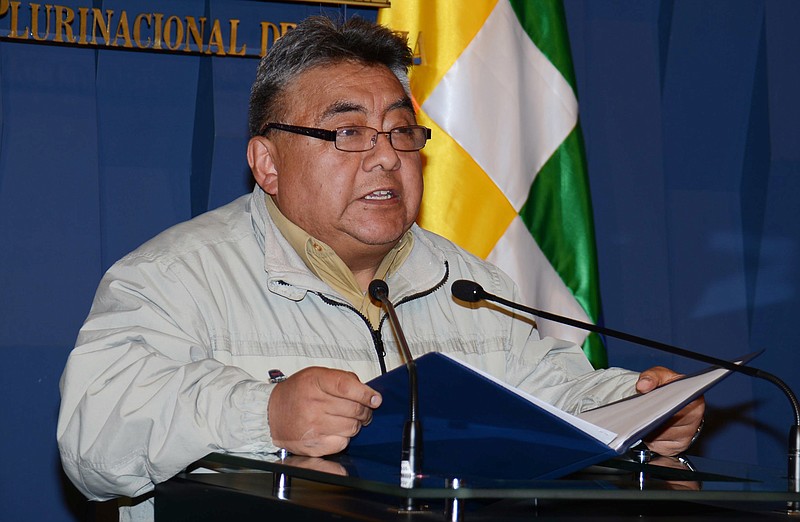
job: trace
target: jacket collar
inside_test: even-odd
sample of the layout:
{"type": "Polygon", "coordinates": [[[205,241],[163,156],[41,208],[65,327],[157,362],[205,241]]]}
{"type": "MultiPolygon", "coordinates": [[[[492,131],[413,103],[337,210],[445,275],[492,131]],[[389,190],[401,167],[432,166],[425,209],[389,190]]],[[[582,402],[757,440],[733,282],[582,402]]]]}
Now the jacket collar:
{"type": "MultiPolygon", "coordinates": [[[[269,216],[265,202],[266,194],[257,184],[249,200],[249,208],[256,238],[264,253],[264,269],[267,276],[267,285],[269,291],[287,298],[298,301],[304,298],[307,292],[318,292],[339,301],[344,301],[331,288],[311,272],[293,248],[279,231],[269,216]]],[[[410,228],[414,238],[414,244],[410,255],[397,271],[387,281],[390,290],[388,295],[392,301],[397,301],[411,295],[428,291],[440,284],[446,275],[446,266],[444,253],[429,240],[425,231],[415,224],[410,228]]]]}

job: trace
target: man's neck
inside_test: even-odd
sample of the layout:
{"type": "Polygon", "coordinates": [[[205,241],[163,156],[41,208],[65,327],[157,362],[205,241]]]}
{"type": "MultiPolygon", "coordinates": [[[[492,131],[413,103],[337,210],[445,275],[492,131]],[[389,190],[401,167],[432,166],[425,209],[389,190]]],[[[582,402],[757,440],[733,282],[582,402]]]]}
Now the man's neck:
{"type": "Polygon", "coordinates": [[[345,256],[334,249],[346,266],[350,269],[362,291],[366,291],[370,282],[374,279],[375,275],[386,256],[392,249],[394,245],[385,248],[365,249],[360,249],[357,251],[349,250],[345,256]]]}
{"type": "Polygon", "coordinates": [[[400,238],[395,245],[389,246],[384,245],[378,246],[356,245],[352,248],[336,249],[332,246],[322,244],[283,215],[270,197],[266,196],[266,205],[271,217],[280,231],[311,270],[333,287],[349,287],[349,292],[354,291],[353,284],[357,285],[362,294],[367,291],[369,283],[378,275],[382,277],[397,268],[407,256],[411,249],[412,239],[409,233],[400,238]],[[349,271],[351,275],[346,275],[334,266],[338,263],[323,255],[326,248],[335,253],[340,267],[349,271]],[[349,255],[343,256],[339,254],[339,250],[346,250],[349,255]]]}
{"type": "Polygon", "coordinates": [[[357,271],[353,270],[353,274],[355,279],[362,291],[366,292],[370,283],[374,278],[378,267],[374,267],[374,268],[361,271],[357,271]]]}

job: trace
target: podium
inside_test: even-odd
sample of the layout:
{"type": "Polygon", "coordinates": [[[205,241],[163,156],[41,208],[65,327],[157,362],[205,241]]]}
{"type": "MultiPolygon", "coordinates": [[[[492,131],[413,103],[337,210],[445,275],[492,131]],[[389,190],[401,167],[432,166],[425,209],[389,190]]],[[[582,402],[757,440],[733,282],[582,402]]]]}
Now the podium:
{"type": "Polygon", "coordinates": [[[186,471],[155,487],[155,521],[228,521],[241,520],[334,521],[440,521],[495,522],[537,519],[562,521],[596,519],[645,521],[651,518],[662,520],[800,520],[800,516],[788,514],[787,508],[800,505],[800,494],[787,492],[785,474],[765,468],[693,457],[681,459],[658,457],[645,464],[626,457],[611,460],[560,479],[547,481],[499,480],[488,477],[464,477],[424,476],[416,487],[408,489],[399,486],[399,467],[353,458],[345,454],[325,458],[287,457],[212,453],[186,471]]]}

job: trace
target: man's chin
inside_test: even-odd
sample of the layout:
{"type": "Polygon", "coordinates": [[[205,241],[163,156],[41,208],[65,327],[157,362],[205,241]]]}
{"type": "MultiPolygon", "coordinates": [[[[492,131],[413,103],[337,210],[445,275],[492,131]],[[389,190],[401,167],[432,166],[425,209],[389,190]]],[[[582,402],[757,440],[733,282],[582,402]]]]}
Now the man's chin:
{"type": "Polygon", "coordinates": [[[405,234],[406,230],[401,230],[400,232],[395,231],[391,233],[381,234],[360,234],[354,238],[366,247],[385,248],[389,250],[395,246],[405,234]]]}
{"type": "Polygon", "coordinates": [[[405,233],[410,229],[411,225],[398,224],[394,225],[376,226],[376,222],[365,222],[363,226],[355,228],[350,235],[352,238],[366,246],[391,248],[398,243],[405,233]]]}

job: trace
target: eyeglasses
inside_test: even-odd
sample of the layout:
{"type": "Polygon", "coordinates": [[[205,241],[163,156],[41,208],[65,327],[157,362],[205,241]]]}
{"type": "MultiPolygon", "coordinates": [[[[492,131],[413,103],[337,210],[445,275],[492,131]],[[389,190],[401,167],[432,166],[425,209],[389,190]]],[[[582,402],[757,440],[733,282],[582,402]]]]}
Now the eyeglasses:
{"type": "Polygon", "coordinates": [[[378,135],[383,134],[387,136],[391,145],[396,151],[405,152],[417,151],[423,148],[431,137],[431,129],[417,125],[402,126],[394,128],[389,131],[379,131],[373,128],[364,126],[354,126],[340,127],[333,130],[305,127],[276,123],[267,123],[264,127],[262,132],[272,129],[298,134],[333,142],[336,148],[341,151],[352,152],[361,152],[373,149],[377,142],[378,135]]]}

